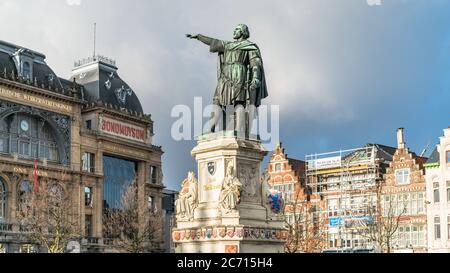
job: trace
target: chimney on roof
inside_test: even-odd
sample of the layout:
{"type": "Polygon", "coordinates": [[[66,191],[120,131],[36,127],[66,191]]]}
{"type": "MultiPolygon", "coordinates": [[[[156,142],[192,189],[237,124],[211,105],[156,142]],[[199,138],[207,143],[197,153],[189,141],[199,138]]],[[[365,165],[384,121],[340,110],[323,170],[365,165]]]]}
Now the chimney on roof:
{"type": "Polygon", "coordinates": [[[400,149],[405,149],[404,134],[404,128],[398,128],[397,131],[397,147],[400,149]]]}

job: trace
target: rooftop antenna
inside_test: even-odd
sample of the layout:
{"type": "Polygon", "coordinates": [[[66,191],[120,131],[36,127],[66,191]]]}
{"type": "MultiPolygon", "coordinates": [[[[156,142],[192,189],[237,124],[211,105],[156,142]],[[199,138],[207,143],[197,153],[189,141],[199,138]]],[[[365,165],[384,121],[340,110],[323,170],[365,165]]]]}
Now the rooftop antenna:
{"type": "Polygon", "coordinates": [[[93,56],[95,60],[96,50],[96,23],[94,23],[94,51],[93,56]]]}

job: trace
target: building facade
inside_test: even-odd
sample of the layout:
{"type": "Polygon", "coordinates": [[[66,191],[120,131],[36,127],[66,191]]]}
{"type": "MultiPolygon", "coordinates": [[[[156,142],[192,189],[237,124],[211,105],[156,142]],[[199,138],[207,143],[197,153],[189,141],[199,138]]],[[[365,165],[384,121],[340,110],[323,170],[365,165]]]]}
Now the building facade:
{"type": "Polygon", "coordinates": [[[323,213],[325,203],[318,194],[313,194],[311,190],[306,184],[306,175],[305,177],[306,166],[305,161],[289,158],[280,142],[275,149],[272,154],[266,170],[270,187],[282,193],[285,204],[284,211],[286,219],[286,226],[289,230],[289,234],[286,247],[286,252],[319,252],[325,247],[326,241],[323,225],[324,216],[323,213]]]}
{"type": "Polygon", "coordinates": [[[397,130],[398,147],[384,175],[384,182],[381,191],[380,206],[381,204],[382,217],[386,220],[392,220],[383,222],[388,225],[392,225],[396,232],[392,237],[391,247],[394,252],[427,252],[427,238],[426,234],[427,226],[427,220],[425,207],[426,193],[426,186],[423,166],[427,159],[409,151],[405,144],[403,127],[397,130]]]}
{"type": "Polygon", "coordinates": [[[427,224],[428,246],[428,252],[439,252],[450,253],[450,128],[446,128],[431,156],[425,165],[426,191],[427,224]]]}
{"type": "Polygon", "coordinates": [[[144,114],[138,98],[132,89],[119,77],[115,61],[99,56],[76,62],[71,78],[67,80],[58,77],[46,63],[44,54],[6,42],[0,41],[0,231],[0,248],[7,252],[40,251],[38,246],[22,240],[20,226],[17,221],[17,211],[26,201],[24,197],[33,189],[34,182],[49,185],[69,197],[73,214],[80,228],[82,238],[81,243],[83,251],[102,251],[108,247],[108,240],[103,239],[103,213],[105,208],[118,208],[123,188],[134,181],[140,185],[139,198],[153,208],[161,208],[163,184],[162,185],[161,147],[153,146],[153,122],[150,115],[144,114]]]}
{"type": "Polygon", "coordinates": [[[307,185],[311,188],[313,193],[317,194],[326,201],[326,206],[324,211],[326,216],[325,225],[327,240],[326,252],[341,252],[370,251],[374,249],[373,241],[367,235],[367,224],[376,220],[377,207],[380,187],[385,171],[392,159],[396,149],[392,147],[376,144],[368,144],[361,148],[318,154],[306,155],[306,173],[307,185]]]}

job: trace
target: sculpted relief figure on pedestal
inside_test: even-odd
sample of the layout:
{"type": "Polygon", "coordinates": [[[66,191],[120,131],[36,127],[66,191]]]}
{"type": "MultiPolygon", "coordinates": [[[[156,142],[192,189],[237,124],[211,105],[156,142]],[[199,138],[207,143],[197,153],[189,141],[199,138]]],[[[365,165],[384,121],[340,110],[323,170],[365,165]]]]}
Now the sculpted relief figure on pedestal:
{"type": "Polygon", "coordinates": [[[199,40],[210,47],[210,52],[218,53],[219,57],[218,72],[218,81],[213,100],[213,104],[219,106],[214,111],[209,126],[211,132],[215,132],[221,116],[223,118],[227,106],[233,106],[236,122],[234,130],[240,135],[245,133],[246,123],[245,115],[248,114],[247,134],[251,130],[257,107],[261,106],[261,100],[268,96],[263,65],[260,50],[256,44],[248,40],[250,33],[248,27],[244,24],[240,24],[235,28],[233,37],[235,41],[226,41],[208,37],[200,34],[186,34],[188,38],[199,40]]]}
{"type": "Polygon", "coordinates": [[[259,194],[259,186],[257,176],[258,178],[258,169],[254,166],[247,164],[240,166],[239,175],[240,178],[243,184],[243,187],[242,194],[244,198],[244,201],[252,201],[256,199],[260,200],[257,195],[259,194]]]}
{"type": "Polygon", "coordinates": [[[194,211],[198,204],[198,182],[195,176],[194,172],[189,172],[187,177],[182,183],[182,187],[178,198],[175,202],[176,210],[176,215],[179,220],[186,220],[190,221],[193,220],[194,211]]]}
{"type": "Polygon", "coordinates": [[[229,214],[235,210],[240,201],[242,184],[241,183],[234,173],[234,169],[233,165],[229,165],[226,171],[226,175],[224,179],[220,196],[220,201],[219,205],[221,210],[223,214],[229,214]]]}

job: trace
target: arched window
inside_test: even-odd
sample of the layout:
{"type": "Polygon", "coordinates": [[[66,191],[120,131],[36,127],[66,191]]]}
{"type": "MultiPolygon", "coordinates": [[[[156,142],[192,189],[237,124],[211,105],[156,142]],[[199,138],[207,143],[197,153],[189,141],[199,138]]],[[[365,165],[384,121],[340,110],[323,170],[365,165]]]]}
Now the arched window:
{"type": "Polygon", "coordinates": [[[0,177],[0,222],[4,222],[6,217],[7,195],[7,192],[6,185],[2,179],[0,177]]]}
{"type": "Polygon", "coordinates": [[[9,153],[17,153],[20,157],[34,159],[34,158],[47,159],[48,161],[59,162],[59,153],[57,144],[50,124],[41,118],[40,117],[22,113],[19,113],[8,116],[2,121],[0,121],[0,126],[3,130],[0,130],[0,152],[9,153]]]}

